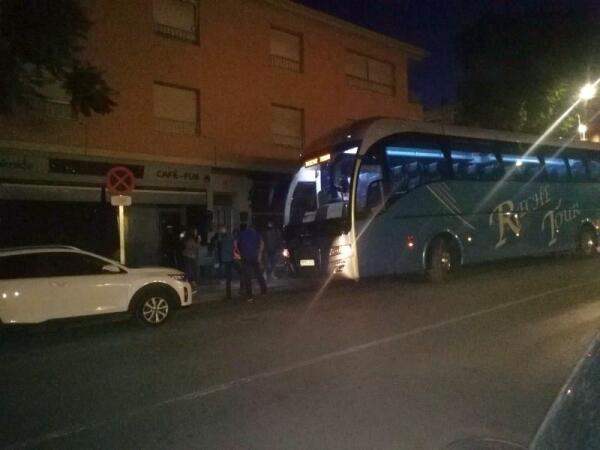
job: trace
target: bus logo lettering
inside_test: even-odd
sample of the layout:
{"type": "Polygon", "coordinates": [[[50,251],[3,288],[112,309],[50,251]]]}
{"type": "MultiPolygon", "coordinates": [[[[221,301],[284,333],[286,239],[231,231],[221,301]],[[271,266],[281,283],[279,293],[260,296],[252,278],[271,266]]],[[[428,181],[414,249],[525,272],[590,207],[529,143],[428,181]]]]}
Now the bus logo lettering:
{"type": "Polygon", "coordinates": [[[573,204],[570,209],[559,211],[562,201],[561,199],[554,209],[547,212],[544,216],[542,222],[542,231],[545,231],[546,225],[546,221],[548,221],[548,227],[550,231],[550,239],[548,245],[549,247],[556,244],[560,227],[565,223],[571,222],[581,215],[578,202],[573,204]]]}
{"type": "Polygon", "coordinates": [[[511,200],[507,200],[496,206],[489,217],[489,225],[492,226],[494,222],[494,216],[496,216],[498,225],[499,235],[499,239],[495,246],[496,250],[506,244],[507,241],[505,233],[508,227],[517,237],[519,235],[521,228],[520,222],[517,214],[513,214],[514,204],[511,200]]]}

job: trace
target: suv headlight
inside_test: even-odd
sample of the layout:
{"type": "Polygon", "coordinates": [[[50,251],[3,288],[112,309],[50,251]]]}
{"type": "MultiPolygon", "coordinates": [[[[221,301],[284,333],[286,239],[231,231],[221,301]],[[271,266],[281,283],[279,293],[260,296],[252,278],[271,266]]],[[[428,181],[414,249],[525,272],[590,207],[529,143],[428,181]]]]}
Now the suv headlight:
{"type": "Polygon", "coordinates": [[[172,273],[168,274],[169,277],[178,281],[184,282],[187,281],[186,276],[184,273],[172,273]]]}
{"type": "Polygon", "coordinates": [[[352,252],[351,245],[349,244],[343,244],[345,245],[340,245],[332,246],[330,250],[330,257],[335,257],[346,258],[350,256],[351,256],[352,252]]]}

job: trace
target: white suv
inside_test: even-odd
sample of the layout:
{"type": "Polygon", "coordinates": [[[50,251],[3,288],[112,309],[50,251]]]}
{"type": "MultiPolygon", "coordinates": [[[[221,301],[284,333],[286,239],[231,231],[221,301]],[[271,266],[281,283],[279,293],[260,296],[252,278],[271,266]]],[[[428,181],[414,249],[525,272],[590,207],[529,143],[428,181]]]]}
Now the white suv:
{"type": "Polygon", "coordinates": [[[183,273],[175,269],[161,268],[129,268],[109,259],[73,247],[61,246],[0,249],[0,324],[27,324],[44,322],[48,320],[116,313],[128,312],[144,323],[150,325],[160,325],[167,321],[175,309],[191,304],[192,290],[183,273]]]}

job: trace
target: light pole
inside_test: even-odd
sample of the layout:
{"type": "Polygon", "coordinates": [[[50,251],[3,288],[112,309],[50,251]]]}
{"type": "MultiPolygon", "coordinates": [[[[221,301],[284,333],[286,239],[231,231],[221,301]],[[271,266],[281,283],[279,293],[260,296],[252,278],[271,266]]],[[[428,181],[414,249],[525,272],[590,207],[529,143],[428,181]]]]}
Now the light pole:
{"type": "MultiPolygon", "coordinates": [[[[587,102],[595,97],[597,93],[597,85],[600,80],[598,80],[594,83],[588,83],[583,86],[579,91],[578,100],[584,102],[584,113],[586,109],[587,102]]],[[[588,126],[584,123],[581,122],[580,114],[578,114],[578,130],[580,137],[580,141],[586,141],[587,139],[586,134],[588,130],[588,126]]],[[[584,115],[584,121],[586,121],[585,113],[584,115]]]]}
{"type": "Polygon", "coordinates": [[[578,113],[578,129],[577,129],[580,135],[580,141],[587,141],[586,134],[588,130],[588,129],[587,125],[581,122],[580,116],[578,113]]]}

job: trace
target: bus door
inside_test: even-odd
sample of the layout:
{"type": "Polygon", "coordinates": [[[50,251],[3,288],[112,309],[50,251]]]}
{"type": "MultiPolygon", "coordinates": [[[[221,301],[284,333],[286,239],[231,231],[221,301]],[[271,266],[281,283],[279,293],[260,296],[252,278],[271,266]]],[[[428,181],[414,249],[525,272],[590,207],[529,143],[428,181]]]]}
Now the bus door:
{"type": "Polygon", "coordinates": [[[385,248],[387,244],[384,233],[386,221],[382,214],[385,207],[386,197],[388,193],[387,185],[384,175],[384,161],[381,147],[372,147],[362,158],[358,176],[356,189],[355,214],[356,243],[360,276],[366,276],[387,273],[390,261],[386,261],[385,248]]]}

